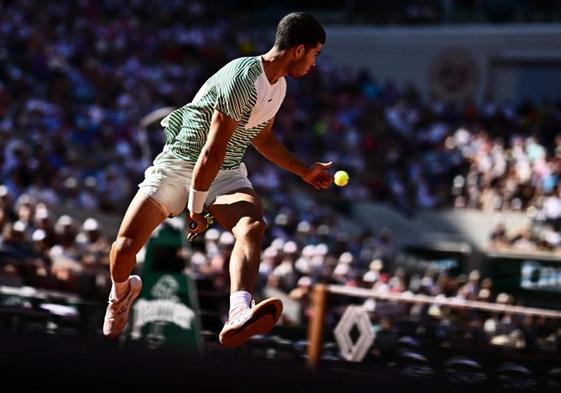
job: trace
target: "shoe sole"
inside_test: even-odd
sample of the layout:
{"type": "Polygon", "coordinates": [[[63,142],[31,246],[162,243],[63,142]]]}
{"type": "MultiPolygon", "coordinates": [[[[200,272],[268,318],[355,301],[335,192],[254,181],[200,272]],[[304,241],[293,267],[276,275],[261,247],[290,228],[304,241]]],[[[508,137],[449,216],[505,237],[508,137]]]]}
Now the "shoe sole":
{"type": "MultiPolygon", "coordinates": [[[[127,320],[120,331],[108,334],[103,336],[107,338],[108,339],[115,339],[119,337],[126,327],[129,321],[128,317],[127,320]]],[[[134,295],[133,293],[133,298],[131,302],[128,312],[130,316],[130,307],[131,309],[133,304],[140,294],[142,290],[142,282],[140,279],[136,295],[135,293],[134,295]]]]}
{"type": "Polygon", "coordinates": [[[220,334],[219,339],[222,345],[228,348],[235,348],[240,346],[252,337],[252,336],[260,334],[265,334],[272,330],[275,325],[282,314],[283,306],[280,299],[273,298],[265,300],[254,307],[253,316],[240,327],[220,334]]]}

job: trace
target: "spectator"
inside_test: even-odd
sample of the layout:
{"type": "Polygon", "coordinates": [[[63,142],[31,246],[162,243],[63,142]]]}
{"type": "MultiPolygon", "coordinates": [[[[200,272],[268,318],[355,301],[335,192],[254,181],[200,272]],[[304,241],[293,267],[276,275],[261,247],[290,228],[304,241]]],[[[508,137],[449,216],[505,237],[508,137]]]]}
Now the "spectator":
{"type": "Polygon", "coordinates": [[[376,334],[373,346],[373,351],[375,356],[379,357],[380,360],[386,363],[395,361],[397,357],[398,341],[398,336],[392,322],[389,318],[382,318],[376,328],[376,334]]]}

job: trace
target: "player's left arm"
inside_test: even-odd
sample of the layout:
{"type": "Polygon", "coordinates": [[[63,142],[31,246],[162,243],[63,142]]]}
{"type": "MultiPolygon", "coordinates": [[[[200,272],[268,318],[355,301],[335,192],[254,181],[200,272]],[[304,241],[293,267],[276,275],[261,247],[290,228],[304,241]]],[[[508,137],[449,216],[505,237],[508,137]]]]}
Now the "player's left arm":
{"type": "Polygon", "coordinates": [[[327,171],[331,166],[331,162],[327,163],[315,162],[312,166],[308,166],[292,153],[286,147],[271,130],[274,122],[274,117],[268,123],[252,140],[252,144],[260,154],[276,165],[298,176],[317,189],[324,189],[330,186],[333,181],[333,176],[327,171]]]}

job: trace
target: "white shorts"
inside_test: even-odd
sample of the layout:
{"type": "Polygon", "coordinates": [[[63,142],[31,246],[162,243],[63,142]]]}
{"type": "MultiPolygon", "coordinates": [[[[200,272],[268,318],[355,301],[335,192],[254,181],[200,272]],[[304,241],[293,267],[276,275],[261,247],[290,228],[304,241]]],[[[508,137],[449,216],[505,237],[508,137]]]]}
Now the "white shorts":
{"type": "MultiPolygon", "coordinates": [[[[186,208],[193,171],[194,164],[174,156],[165,145],[163,150],[154,160],[153,165],[146,169],[144,180],[138,186],[140,191],[156,200],[161,206],[166,216],[171,217],[179,215],[186,208]]],[[[225,170],[220,170],[210,186],[205,205],[209,206],[220,196],[241,188],[253,188],[251,183],[247,177],[247,169],[242,162],[238,168],[225,170]]]]}

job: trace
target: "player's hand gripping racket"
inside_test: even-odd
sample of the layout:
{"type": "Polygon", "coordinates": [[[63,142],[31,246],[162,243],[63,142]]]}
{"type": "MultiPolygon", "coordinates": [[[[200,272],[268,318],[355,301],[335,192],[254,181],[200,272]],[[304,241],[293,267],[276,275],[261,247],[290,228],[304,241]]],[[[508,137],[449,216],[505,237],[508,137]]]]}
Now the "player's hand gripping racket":
{"type": "Polygon", "coordinates": [[[206,222],[206,228],[202,231],[197,233],[189,232],[191,231],[195,231],[198,227],[198,223],[195,221],[189,221],[188,224],[188,229],[190,230],[187,234],[187,238],[189,241],[193,241],[198,235],[200,233],[204,232],[208,227],[214,223],[214,219],[212,215],[209,212],[205,213],[203,217],[205,218],[206,222]]]}

